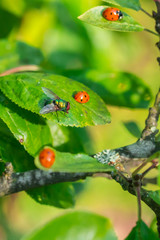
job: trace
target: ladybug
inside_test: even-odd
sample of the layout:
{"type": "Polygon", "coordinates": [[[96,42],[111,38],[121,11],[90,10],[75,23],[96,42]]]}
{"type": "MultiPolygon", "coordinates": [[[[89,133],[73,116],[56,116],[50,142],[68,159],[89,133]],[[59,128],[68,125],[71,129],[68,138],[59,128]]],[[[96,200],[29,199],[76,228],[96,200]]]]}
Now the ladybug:
{"type": "Polygon", "coordinates": [[[79,91],[81,92],[76,93],[74,97],[75,100],[80,103],[84,103],[88,102],[90,98],[88,93],[84,91],[79,91]]]}
{"type": "Polygon", "coordinates": [[[123,14],[122,13],[119,9],[111,7],[110,7],[106,9],[105,9],[102,14],[104,18],[110,21],[115,21],[119,20],[123,18],[123,14]]]}
{"type": "Polygon", "coordinates": [[[39,160],[42,166],[46,168],[50,168],[53,164],[55,161],[55,154],[53,150],[49,148],[46,148],[42,150],[39,155],[39,160]]]}

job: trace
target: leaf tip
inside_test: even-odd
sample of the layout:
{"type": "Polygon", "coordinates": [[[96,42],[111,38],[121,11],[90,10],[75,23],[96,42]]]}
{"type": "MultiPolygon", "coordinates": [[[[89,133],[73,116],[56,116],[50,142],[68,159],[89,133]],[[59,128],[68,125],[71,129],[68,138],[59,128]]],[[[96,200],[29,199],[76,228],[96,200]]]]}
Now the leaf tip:
{"type": "Polygon", "coordinates": [[[82,14],[76,18],[80,19],[78,20],[82,20],[82,18],[83,14],[82,14]]]}

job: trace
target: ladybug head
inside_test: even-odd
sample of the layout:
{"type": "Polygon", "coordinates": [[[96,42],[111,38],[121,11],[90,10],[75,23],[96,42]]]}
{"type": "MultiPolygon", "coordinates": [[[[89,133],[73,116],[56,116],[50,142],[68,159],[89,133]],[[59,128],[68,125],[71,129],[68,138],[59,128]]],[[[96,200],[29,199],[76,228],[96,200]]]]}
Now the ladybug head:
{"type": "Polygon", "coordinates": [[[118,14],[119,15],[119,19],[122,19],[123,18],[123,14],[120,10],[118,14]]]}
{"type": "Polygon", "coordinates": [[[70,104],[71,103],[67,102],[66,112],[68,113],[68,111],[70,108],[70,104]]]}

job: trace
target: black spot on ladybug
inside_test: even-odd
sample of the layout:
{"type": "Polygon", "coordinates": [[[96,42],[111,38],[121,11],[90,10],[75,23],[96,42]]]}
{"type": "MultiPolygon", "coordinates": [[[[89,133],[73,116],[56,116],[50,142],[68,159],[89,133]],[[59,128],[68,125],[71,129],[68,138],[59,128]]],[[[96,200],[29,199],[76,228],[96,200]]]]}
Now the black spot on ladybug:
{"type": "Polygon", "coordinates": [[[112,19],[114,19],[113,16],[112,19]]]}
{"type": "Polygon", "coordinates": [[[85,99],[87,97],[85,94],[85,99]]]}
{"type": "Polygon", "coordinates": [[[82,102],[82,99],[81,100],[82,102]]]}
{"type": "Polygon", "coordinates": [[[109,14],[112,15],[112,13],[109,14]]]}

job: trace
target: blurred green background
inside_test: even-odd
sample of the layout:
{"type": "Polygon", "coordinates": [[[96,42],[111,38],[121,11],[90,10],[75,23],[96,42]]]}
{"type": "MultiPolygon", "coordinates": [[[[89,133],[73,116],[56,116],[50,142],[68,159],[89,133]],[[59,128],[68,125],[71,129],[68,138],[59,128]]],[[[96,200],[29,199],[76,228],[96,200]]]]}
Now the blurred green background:
{"type": "MultiPolygon", "coordinates": [[[[46,59],[43,63],[43,67],[53,72],[60,73],[62,69],[69,70],[88,68],[97,69],[104,72],[121,71],[129,71],[139,76],[149,85],[154,97],[159,87],[159,67],[156,59],[158,55],[158,50],[154,44],[158,41],[157,37],[146,32],[132,33],[124,33],[108,31],[82,23],[76,18],[81,14],[90,8],[102,4],[100,0],[0,0],[0,39],[7,38],[10,40],[19,40],[36,47],[40,48],[46,59]]],[[[84,191],[80,192],[78,196],[75,208],[80,209],[89,210],[110,218],[114,226],[119,239],[124,239],[135,224],[137,219],[136,198],[123,191],[119,185],[112,181],[101,178],[95,178],[93,179],[88,179],[84,191]]],[[[0,199],[0,239],[6,240],[18,240],[22,236],[47,222],[51,219],[70,210],[64,210],[38,204],[24,192],[0,199]]],[[[128,132],[124,125],[124,122],[135,121],[141,130],[144,126],[144,121],[148,113],[148,110],[120,108],[108,106],[112,119],[111,124],[105,126],[87,127],[92,139],[92,148],[91,152],[97,152],[104,149],[115,148],[132,143],[137,139],[128,132]]],[[[124,10],[147,28],[154,30],[154,21],[143,13],[126,9],[124,10]]],[[[153,219],[154,215],[148,207],[142,204],[143,214],[143,218],[148,225],[153,219]]],[[[143,0],[141,3],[143,8],[151,13],[155,8],[154,2],[149,0],[143,0]]],[[[148,187],[153,190],[153,185],[148,187]]]]}

